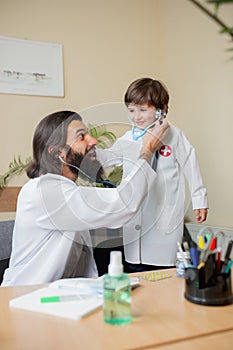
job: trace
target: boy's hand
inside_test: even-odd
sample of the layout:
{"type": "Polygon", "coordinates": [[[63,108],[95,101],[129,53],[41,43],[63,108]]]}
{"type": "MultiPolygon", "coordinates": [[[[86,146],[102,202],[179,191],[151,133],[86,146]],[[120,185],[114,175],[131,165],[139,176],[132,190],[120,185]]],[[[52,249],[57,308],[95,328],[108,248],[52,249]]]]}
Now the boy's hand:
{"type": "Polygon", "coordinates": [[[206,208],[202,209],[195,209],[194,212],[195,210],[196,221],[199,223],[201,223],[205,221],[207,217],[208,209],[206,208]]]}

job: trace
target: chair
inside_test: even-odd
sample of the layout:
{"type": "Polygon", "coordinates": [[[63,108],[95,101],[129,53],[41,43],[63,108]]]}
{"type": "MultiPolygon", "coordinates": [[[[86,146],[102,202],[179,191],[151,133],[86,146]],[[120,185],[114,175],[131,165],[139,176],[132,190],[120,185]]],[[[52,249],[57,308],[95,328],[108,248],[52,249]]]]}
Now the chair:
{"type": "Polygon", "coordinates": [[[12,248],[12,237],[15,220],[9,220],[7,221],[0,221],[0,285],[2,281],[5,269],[9,266],[9,262],[12,248]]]}
{"type": "Polygon", "coordinates": [[[122,253],[122,259],[123,267],[125,262],[123,243],[123,237],[116,237],[118,238],[113,238],[105,240],[96,245],[93,252],[95,261],[96,263],[99,276],[100,276],[108,272],[108,267],[110,260],[110,252],[113,251],[121,251],[122,253]]]}

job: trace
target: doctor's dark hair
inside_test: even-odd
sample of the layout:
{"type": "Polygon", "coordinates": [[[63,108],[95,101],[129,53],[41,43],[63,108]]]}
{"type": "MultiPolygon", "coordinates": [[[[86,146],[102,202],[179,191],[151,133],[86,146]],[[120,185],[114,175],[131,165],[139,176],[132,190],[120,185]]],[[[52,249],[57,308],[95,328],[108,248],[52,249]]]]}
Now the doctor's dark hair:
{"type": "Polygon", "coordinates": [[[124,99],[126,106],[128,107],[130,103],[136,104],[137,105],[148,104],[149,106],[153,106],[160,109],[167,111],[168,107],[169,99],[169,94],[166,88],[162,82],[149,78],[140,78],[131,83],[128,88],[125,94],[124,99]]]}
{"type": "Polygon", "coordinates": [[[58,111],[47,116],[40,121],[35,130],[33,141],[33,158],[31,163],[27,166],[26,172],[29,178],[34,178],[39,176],[43,174],[51,173],[56,174],[61,174],[62,163],[59,159],[60,149],[65,147],[66,151],[69,151],[66,144],[67,136],[67,131],[69,124],[74,120],[83,121],[80,115],[74,112],[70,111],[58,111]]]}

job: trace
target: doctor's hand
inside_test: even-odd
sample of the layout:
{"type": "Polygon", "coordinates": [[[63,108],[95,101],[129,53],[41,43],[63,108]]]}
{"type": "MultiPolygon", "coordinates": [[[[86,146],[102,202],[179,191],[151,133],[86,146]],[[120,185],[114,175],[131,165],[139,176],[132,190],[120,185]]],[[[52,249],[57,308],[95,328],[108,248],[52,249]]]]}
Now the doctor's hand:
{"type": "Polygon", "coordinates": [[[159,147],[166,136],[169,129],[169,125],[166,119],[164,119],[162,124],[157,124],[152,128],[149,129],[143,138],[142,148],[141,149],[140,158],[142,158],[146,160],[150,163],[151,160],[154,153],[159,147]]]}

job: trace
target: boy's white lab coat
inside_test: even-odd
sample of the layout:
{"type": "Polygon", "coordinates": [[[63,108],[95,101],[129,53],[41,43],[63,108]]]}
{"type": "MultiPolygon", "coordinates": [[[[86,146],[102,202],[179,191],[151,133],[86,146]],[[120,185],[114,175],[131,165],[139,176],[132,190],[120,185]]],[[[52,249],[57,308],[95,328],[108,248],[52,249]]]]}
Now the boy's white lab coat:
{"type": "MultiPolygon", "coordinates": [[[[185,177],[187,179],[192,201],[193,209],[208,208],[206,188],[204,187],[194,148],[191,145],[181,130],[171,124],[168,133],[159,150],[157,165],[157,176],[155,184],[151,189],[140,210],[130,222],[123,227],[123,234],[125,254],[126,260],[131,263],[140,263],[165,266],[174,265],[176,257],[177,245],[177,241],[181,241],[183,230],[183,226],[185,210],[185,177]]],[[[118,159],[118,164],[124,161],[124,169],[123,176],[126,176],[132,167],[136,160],[140,151],[142,140],[134,141],[130,130],[120,137],[108,152],[104,150],[100,154],[99,158],[104,162],[105,167],[114,164],[114,157],[118,159]]],[[[137,191],[141,188],[134,188],[137,191]]]]}
{"type": "Polygon", "coordinates": [[[126,224],[136,213],[147,193],[152,186],[156,177],[154,172],[144,160],[139,160],[133,170],[117,189],[110,189],[78,186],[72,181],[62,176],[51,174],[44,175],[31,180],[23,186],[18,198],[17,211],[13,236],[13,245],[9,268],[5,272],[2,286],[44,283],[67,277],[97,277],[97,269],[93,257],[91,240],[89,230],[104,227],[115,228],[126,224]],[[137,193],[133,190],[141,186],[137,193]]]}

